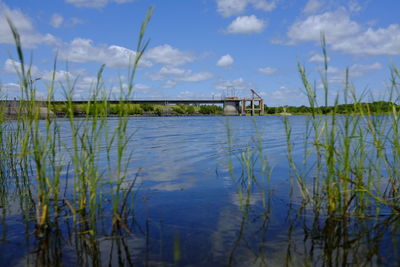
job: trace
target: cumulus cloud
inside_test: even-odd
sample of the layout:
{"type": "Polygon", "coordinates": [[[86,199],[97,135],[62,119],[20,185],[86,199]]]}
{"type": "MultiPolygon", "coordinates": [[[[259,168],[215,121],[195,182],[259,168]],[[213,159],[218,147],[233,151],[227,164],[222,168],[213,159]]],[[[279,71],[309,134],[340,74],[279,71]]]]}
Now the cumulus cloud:
{"type": "Polygon", "coordinates": [[[265,11],[271,11],[276,8],[276,4],[275,1],[256,0],[255,0],[251,0],[248,2],[254,6],[254,8],[265,11]]]}
{"type": "Polygon", "coordinates": [[[175,86],[176,86],[177,82],[172,80],[167,80],[162,87],[163,88],[171,88],[175,86]]]}
{"type": "Polygon", "coordinates": [[[150,75],[149,76],[150,79],[155,80],[161,80],[166,81],[167,85],[168,83],[168,88],[174,86],[178,82],[198,82],[210,79],[214,76],[211,73],[207,72],[201,72],[195,73],[191,70],[187,69],[183,69],[174,67],[167,66],[163,66],[159,71],[150,75]]]}
{"type": "Polygon", "coordinates": [[[249,16],[241,16],[236,18],[228,27],[227,32],[233,34],[249,34],[258,33],[262,32],[266,25],[265,21],[258,19],[255,15],[251,15],[249,16]]]}
{"type": "MultiPolygon", "coordinates": [[[[30,66],[31,72],[31,76],[34,81],[39,80],[47,82],[55,80],[57,87],[60,82],[63,83],[67,81],[74,81],[75,85],[74,98],[81,97],[87,97],[87,95],[93,87],[97,82],[97,77],[88,75],[85,71],[81,70],[77,70],[72,72],[63,70],[56,70],[55,72],[52,70],[40,70],[36,65],[30,66]]],[[[7,59],[4,64],[4,72],[11,74],[17,74],[20,70],[21,65],[19,62],[9,59],[7,59]]],[[[16,83],[9,83],[7,88],[6,93],[11,93],[17,90],[20,91],[19,84],[17,88],[16,83]]],[[[40,96],[45,96],[45,94],[38,92],[40,96]]],[[[25,66],[26,70],[29,66],[25,66]]]]}
{"type": "Polygon", "coordinates": [[[72,4],[77,7],[97,8],[101,8],[105,6],[110,2],[114,2],[119,4],[131,2],[136,1],[134,0],[66,0],[66,2],[72,4]]]}
{"type": "Polygon", "coordinates": [[[327,42],[333,50],[341,51],[349,54],[368,55],[400,55],[400,24],[392,24],[385,28],[374,29],[370,26],[365,30],[356,22],[351,20],[347,12],[342,9],[335,12],[327,12],[316,15],[312,15],[302,20],[296,22],[289,28],[288,35],[291,45],[303,41],[315,41],[319,43],[321,32],[325,34],[327,42]]]}
{"type": "Polygon", "coordinates": [[[240,14],[240,13],[244,12],[247,6],[251,5],[256,9],[267,11],[272,11],[276,6],[276,5],[275,1],[257,0],[216,0],[217,6],[217,10],[222,16],[227,17],[240,14]]]}
{"type": "Polygon", "coordinates": [[[74,26],[74,25],[83,24],[85,23],[85,21],[76,17],[72,17],[72,19],[71,17],[68,24],[74,26]]]}
{"type": "MultiPolygon", "coordinates": [[[[310,57],[309,61],[312,62],[324,62],[325,60],[323,55],[319,54],[314,54],[314,55],[310,57]]],[[[330,57],[327,57],[327,61],[329,62],[330,61],[330,57]]]]}
{"type": "MultiPolygon", "coordinates": [[[[127,48],[116,45],[95,45],[91,39],[76,38],[69,43],[63,45],[59,52],[60,59],[78,63],[93,62],[103,63],[112,68],[125,68],[132,64],[136,56],[136,52],[127,48]]],[[[155,63],[174,67],[186,64],[195,60],[194,56],[187,52],[182,51],[169,45],[165,44],[165,45],[158,46],[150,49],[145,53],[139,63],[139,67],[151,67],[155,63]]]]}
{"type": "MultiPolygon", "coordinates": [[[[27,72],[29,68],[32,79],[40,78],[41,80],[50,81],[53,79],[53,75],[53,71],[49,70],[40,70],[37,66],[33,65],[29,66],[30,65],[25,65],[24,67],[27,72]]],[[[21,72],[21,63],[17,61],[11,59],[7,59],[4,64],[3,68],[6,73],[11,74],[17,74],[21,72]]],[[[79,75],[78,74],[74,74],[68,71],[61,70],[57,70],[54,74],[55,76],[54,77],[56,81],[61,81],[72,80],[76,79],[79,75]]],[[[87,78],[84,75],[83,78],[87,78]]]]}
{"type": "MultiPolygon", "coordinates": [[[[383,69],[383,68],[382,64],[378,62],[375,62],[371,64],[354,64],[349,67],[349,77],[352,78],[357,78],[365,76],[370,73],[378,70],[383,69]]],[[[328,70],[328,76],[329,82],[336,83],[343,83],[345,80],[345,74],[346,76],[345,69],[330,66],[328,70]]]]}
{"type": "Polygon", "coordinates": [[[218,60],[216,65],[220,67],[225,67],[225,68],[230,66],[234,63],[234,59],[228,54],[223,56],[218,60]]]}
{"type": "Polygon", "coordinates": [[[237,79],[231,80],[220,80],[216,86],[216,90],[220,90],[224,91],[231,96],[236,96],[237,93],[242,92],[246,92],[244,93],[250,92],[250,89],[254,89],[254,85],[250,82],[245,81],[242,77],[237,79]]]}
{"type": "Polygon", "coordinates": [[[301,20],[296,22],[291,26],[289,30],[288,35],[293,44],[300,41],[320,41],[321,33],[324,33],[328,43],[332,43],[341,39],[358,33],[361,29],[359,25],[355,22],[351,20],[346,12],[340,10],[335,12],[326,12],[322,14],[308,16],[305,20],[301,20]]]}
{"type": "Polygon", "coordinates": [[[182,51],[171,46],[167,44],[159,46],[158,46],[151,49],[146,53],[145,58],[153,61],[160,64],[172,66],[178,66],[186,64],[186,63],[193,62],[195,59],[190,53],[182,51]]]}
{"type": "Polygon", "coordinates": [[[53,44],[58,43],[57,38],[50,34],[42,34],[36,31],[30,18],[19,9],[11,9],[5,4],[0,2],[0,43],[14,44],[14,40],[10,28],[6,19],[7,17],[11,18],[13,23],[17,29],[20,35],[21,39],[22,45],[27,48],[34,48],[40,44],[53,44]]]}
{"type": "Polygon", "coordinates": [[[378,62],[374,62],[376,63],[368,64],[356,64],[352,65],[349,69],[349,72],[352,77],[360,77],[364,76],[368,73],[372,71],[377,70],[383,69],[383,65],[378,62]]]}
{"type": "Polygon", "coordinates": [[[279,89],[273,92],[269,95],[269,98],[276,104],[280,104],[289,105],[287,104],[294,105],[305,104],[306,102],[306,98],[304,94],[298,89],[294,89],[288,88],[282,85],[279,89]]]}
{"type": "Polygon", "coordinates": [[[348,3],[348,7],[349,11],[354,12],[360,12],[358,11],[362,10],[362,6],[355,0],[349,0],[348,3]]]}
{"type": "Polygon", "coordinates": [[[333,49],[341,51],[352,54],[377,55],[400,55],[400,24],[393,24],[385,28],[380,28],[376,30],[369,28],[363,33],[340,40],[332,45],[333,49]]]}
{"type": "MultiPolygon", "coordinates": [[[[93,44],[92,40],[80,38],[76,38],[68,44],[66,44],[60,49],[59,54],[61,60],[66,60],[72,62],[84,63],[87,62],[96,62],[103,63],[110,67],[115,68],[125,68],[132,64],[136,56],[136,52],[132,50],[119,46],[115,45],[107,46],[105,45],[101,46],[97,46],[93,44]]],[[[139,64],[140,67],[149,67],[153,64],[147,60],[142,59],[139,64]]]]}
{"type": "Polygon", "coordinates": [[[313,13],[317,11],[321,8],[322,4],[322,2],[318,0],[309,0],[303,10],[304,13],[313,13]]]}
{"type": "Polygon", "coordinates": [[[50,25],[55,28],[59,28],[62,24],[64,21],[64,17],[59,14],[53,14],[50,21],[50,25]]]}
{"type": "Polygon", "coordinates": [[[74,17],[69,18],[65,18],[59,14],[56,13],[52,15],[52,16],[49,23],[52,27],[57,28],[61,27],[62,26],[68,26],[66,27],[74,26],[80,24],[84,24],[85,22],[84,20],[74,17]]]}
{"type": "Polygon", "coordinates": [[[1,93],[6,95],[7,96],[9,94],[14,94],[19,93],[21,92],[21,88],[19,84],[15,83],[5,83],[0,85],[2,90],[1,89],[1,93]]]}
{"type": "Polygon", "coordinates": [[[270,67],[266,67],[264,68],[259,68],[258,70],[259,72],[267,75],[271,75],[275,73],[276,73],[277,70],[274,68],[270,67]]]}
{"type": "Polygon", "coordinates": [[[213,76],[211,73],[207,72],[192,73],[189,69],[189,73],[188,74],[181,77],[179,77],[176,79],[177,81],[190,82],[198,82],[211,79],[213,76]]]}
{"type": "MultiPolygon", "coordinates": [[[[7,59],[4,64],[4,71],[9,74],[17,74],[21,72],[21,63],[17,61],[11,59],[7,59]]],[[[25,64],[24,67],[25,71],[27,72],[29,68],[31,76],[36,78],[39,74],[39,70],[36,66],[32,65],[30,66],[25,64]]]]}

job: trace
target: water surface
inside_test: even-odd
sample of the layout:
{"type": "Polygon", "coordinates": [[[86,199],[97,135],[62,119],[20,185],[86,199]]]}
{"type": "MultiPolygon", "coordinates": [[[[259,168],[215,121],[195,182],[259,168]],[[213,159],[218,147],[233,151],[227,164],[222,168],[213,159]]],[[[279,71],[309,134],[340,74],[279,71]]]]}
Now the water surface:
{"type": "MultiPolygon", "coordinates": [[[[282,117],[278,116],[258,117],[174,117],[130,118],[127,132],[134,134],[127,148],[132,154],[128,172],[128,179],[124,185],[127,189],[135,176],[134,198],[130,199],[131,211],[126,224],[119,232],[111,232],[110,211],[110,200],[107,196],[107,184],[105,190],[102,216],[97,217],[96,238],[87,238],[79,229],[84,223],[73,223],[73,218],[64,204],[63,214],[44,237],[34,235],[34,221],[26,219],[21,211],[19,200],[12,188],[5,194],[0,217],[0,261],[4,266],[58,263],[65,266],[84,265],[129,265],[236,266],[365,265],[398,265],[400,251],[399,247],[398,218],[390,216],[365,220],[328,218],[322,215],[318,216],[302,207],[300,195],[288,166],[286,136],[282,117]],[[243,160],[247,156],[251,166],[253,181],[248,179],[246,165],[243,160]],[[262,155],[257,152],[262,145],[262,155]]],[[[304,140],[307,116],[294,116],[289,118],[292,127],[293,153],[295,162],[301,166],[304,156],[304,140]]],[[[68,121],[60,119],[59,124],[62,129],[62,138],[67,156],[70,147],[71,137],[68,121]]],[[[109,128],[117,127],[117,119],[109,119],[109,128]]],[[[100,156],[100,165],[106,165],[106,154],[100,156]]],[[[65,173],[62,183],[70,179],[69,188],[73,179],[65,173]]]]}

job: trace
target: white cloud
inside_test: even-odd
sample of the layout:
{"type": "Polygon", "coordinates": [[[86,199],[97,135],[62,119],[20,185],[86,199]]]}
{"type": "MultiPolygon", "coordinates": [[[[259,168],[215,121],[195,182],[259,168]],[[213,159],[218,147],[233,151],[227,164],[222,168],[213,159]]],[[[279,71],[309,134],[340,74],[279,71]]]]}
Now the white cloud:
{"type": "Polygon", "coordinates": [[[335,12],[326,12],[322,14],[314,15],[308,17],[304,20],[298,21],[291,26],[289,30],[288,35],[293,44],[300,41],[320,41],[321,33],[324,33],[328,43],[332,43],[341,39],[345,37],[351,36],[360,32],[360,26],[355,22],[351,20],[346,12],[340,10],[335,12]]]}
{"type": "MultiPolygon", "coordinates": [[[[97,62],[106,64],[108,67],[117,68],[126,68],[130,65],[132,65],[136,55],[135,51],[119,46],[115,45],[107,46],[95,46],[90,39],[75,38],[71,43],[67,44],[59,51],[59,55],[61,60],[65,60],[73,62],[83,63],[88,62],[97,62]]],[[[147,60],[142,59],[139,64],[140,67],[149,67],[153,64],[147,60]]]]}
{"type": "Polygon", "coordinates": [[[3,97],[4,95],[6,96],[11,93],[12,94],[19,93],[21,92],[21,88],[19,84],[15,83],[6,83],[4,84],[0,84],[0,96],[3,97]]]}
{"type": "MultiPolygon", "coordinates": [[[[13,74],[17,74],[21,72],[21,63],[17,61],[11,59],[7,59],[4,64],[4,70],[6,73],[13,74]]],[[[27,72],[29,68],[30,69],[30,73],[32,77],[36,78],[37,77],[39,73],[39,69],[36,66],[32,65],[31,66],[24,64],[25,72],[27,72]]]]}
{"type": "MultiPolygon", "coordinates": [[[[178,99],[210,99],[210,94],[202,93],[186,90],[185,91],[181,91],[177,96],[178,99]]],[[[215,93],[214,95],[214,99],[216,99],[220,98],[219,95],[217,97],[215,93]]]]}
{"type": "MultiPolygon", "coordinates": [[[[324,62],[325,60],[323,55],[319,54],[315,54],[308,60],[311,62],[324,62]]],[[[329,62],[330,61],[330,57],[327,57],[327,61],[329,62]]]]}
{"type": "Polygon", "coordinates": [[[250,92],[250,89],[254,89],[254,85],[250,82],[246,82],[243,78],[237,78],[239,79],[231,80],[227,80],[229,81],[223,80],[219,81],[219,82],[216,86],[216,90],[220,90],[224,91],[230,96],[235,96],[240,92],[246,92],[244,93],[250,92]]]}
{"type": "Polygon", "coordinates": [[[66,2],[74,5],[78,7],[82,7],[99,8],[105,6],[108,2],[108,0],[66,0],[66,2]]]}
{"type": "MultiPolygon", "coordinates": [[[[349,54],[378,56],[376,55],[400,55],[400,24],[392,24],[385,28],[374,29],[370,26],[365,30],[356,22],[351,20],[348,14],[343,8],[335,12],[327,12],[317,15],[312,15],[303,20],[298,21],[291,26],[288,32],[288,36],[290,40],[290,44],[294,44],[301,41],[320,41],[320,35],[322,31],[325,34],[327,42],[333,50],[337,50],[349,54]]],[[[349,9],[358,10],[355,6],[349,9]]],[[[353,5],[358,4],[354,0],[353,5]]]]}
{"type": "Polygon", "coordinates": [[[158,46],[151,49],[146,53],[144,57],[157,63],[165,65],[174,66],[178,66],[183,65],[190,62],[193,62],[195,59],[190,53],[181,51],[167,44],[159,46],[158,46]]]}
{"type": "Polygon", "coordinates": [[[261,10],[267,11],[271,11],[276,8],[276,4],[275,1],[256,0],[249,0],[249,4],[250,2],[254,7],[255,8],[261,10]]]}
{"type": "Polygon", "coordinates": [[[66,18],[65,18],[59,14],[53,14],[51,18],[49,23],[52,27],[57,28],[61,27],[62,26],[70,27],[73,26],[80,24],[84,24],[85,22],[85,21],[76,17],[66,18]]]}
{"type": "Polygon", "coordinates": [[[350,0],[348,3],[348,8],[350,12],[358,12],[362,10],[362,6],[355,0],[350,0]]]}
{"type": "MultiPolygon", "coordinates": [[[[57,69],[54,75],[55,79],[55,81],[65,81],[69,80],[72,81],[77,78],[77,76],[68,71],[58,70],[57,69]]],[[[52,81],[53,79],[53,71],[45,71],[40,73],[40,78],[47,81],[52,81]]],[[[80,80],[79,78],[79,82],[83,81],[88,84],[88,77],[82,77],[80,80]]],[[[90,81],[93,81],[93,78],[96,78],[94,77],[92,77],[90,81]]]]}
{"type": "Polygon", "coordinates": [[[275,73],[276,73],[277,70],[274,68],[270,67],[266,67],[264,68],[259,68],[258,70],[259,72],[267,75],[271,75],[275,73]]]}
{"type": "MultiPolygon", "coordinates": [[[[87,95],[97,82],[97,77],[87,75],[85,71],[79,70],[72,72],[67,71],[63,70],[56,70],[55,72],[52,70],[40,70],[37,66],[33,65],[31,67],[31,76],[34,81],[38,80],[42,81],[49,82],[54,80],[57,87],[60,83],[64,83],[69,80],[75,82],[75,86],[74,97],[87,97],[87,95]]],[[[4,65],[4,69],[6,73],[17,74],[17,68],[20,72],[20,63],[11,59],[7,59],[4,65]]],[[[7,89],[7,92],[11,92],[10,89],[16,89],[20,90],[18,84],[18,89],[15,85],[17,84],[10,83],[6,87],[2,86],[7,89]]],[[[44,96],[46,95],[39,91],[37,96],[44,96]]],[[[29,66],[25,66],[26,69],[29,66]]]]}
{"type": "MultiPolygon", "coordinates": [[[[349,77],[352,78],[357,78],[365,76],[370,73],[377,70],[383,69],[383,67],[381,63],[377,62],[370,64],[354,64],[349,67],[349,77]]],[[[346,71],[342,69],[335,67],[329,66],[328,71],[328,76],[329,82],[336,83],[342,83],[345,81],[346,71]]]]}
{"type": "Polygon", "coordinates": [[[198,82],[210,79],[214,76],[211,73],[207,72],[205,72],[193,73],[189,70],[187,74],[177,78],[176,81],[191,82],[198,82]]]}
{"type": "Polygon", "coordinates": [[[222,15],[225,17],[234,16],[232,15],[237,15],[245,11],[246,7],[250,4],[256,9],[267,11],[272,11],[276,6],[275,1],[257,0],[216,0],[217,4],[217,11],[222,15]]]}
{"type": "Polygon", "coordinates": [[[198,82],[210,79],[214,76],[211,73],[207,72],[203,72],[193,73],[192,70],[183,69],[172,67],[167,66],[163,66],[159,71],[150,75],[149,74],[150,79],[155,80],[167,80],[167,83],[169,87],[173,87],[178,82],[198,82]]]}
{"type": "Polygon", "coordinates": [[[182,69],[173,67],[169,67],[163,66],[158,73],[158,74],[162,76],[162,77],[166,75],[178,75],[176,76],[185,75],[187,72],[187,70],[182,69]]]}
{"type": "Polygon", "coordinates": [[[55,28],[59,28],[62,24],[64,22],[64,18],[59,14],[53,14],[50,21],[50,25],[55,28]]]}
{"type": "Polygon", "coordinates": [[[131,2],[136,1],[134,0],[66,0],[66,2],[74,5],[78,7],[97,8],[101,8],[105,6],[110,2],[114,2],[119,4],[131,2]]]}
{"type": "Polygon", "coordinates": [[[70,20],[69,24],[73,26],[76,25],[80,24],[84,24],[85,22],[85,21],[76,17],[72,17],[71,19],[70,17],[70,20]]]}
{"type": "Polygon", "coordinates": [[[230,66],[234,63],[234,59],[228,54],[223,56],[218,60],[217,65],[217,66],[221,67],[225,67],[225,68],[230,66]]]}
{"type": "Polygon", "coordinates": [[[57,38],[50,34],[41,34],[36,31],[30,18],[21,11],[17,9],[11,9],[7,7],[4,3],[0,2],[0,43],[14,44],[14,40],[8,23],[6,17],[10,18],[20,34],[22,45],[27,48],[34,48],[40,44],[54,44],[58,42],[57,38]]]}
{"type": "MultiPolygon", "coordinates": [[[[58,82],[64,82],[68,80],[72,81],[77,79],[76,87],[81,88],[90,89],[90,87],[94,85],[98,78],[94,76],[88,76],[85,71],[79,70],[73,72],[62,70],[55,70],[55,74],[53,70],[40,70],[36,65],[30,66],[32,79],[38,78],[45,81],[53,81],[53,73],[54,75],[54,80],[58,82]]],[[[21,64],[18,62],[11,59],[7,59],[4,64],[4,72],[11,74],[17,74],[17,70],[19,73],[21,64]]],[[[25,68],[27,70],[29,66],[26,65],[25,68]]]]}
{"type": "Polygon", "coordinates": [[[247,34],[260,33],[264,29],[266,25],[264,21],[260,19],[258,19],[255,15],[251,15],[249,16],[245,16],[237,17],[228,27],[227,32],[233,34],[247,34]]]}
{"type": "Polygon", "coordinates": [[[349,73],[351,77],[360,77],[364,76],[368,73],[375,70],[379,70],[383,68],[382,64],[375,62],[375,63],[367,65],[368,64],[356,64],[352,65],[349,69],[349,73]]]}
{"type": "Polygon", "coordinates": [[[174,87],[177,83],[176,81],[171,80],[167,80],[163,86],[161,87],[164,88],[170,88],[174,87]]]}
{"type": "Polygon", "coordinates": [[[306,102],[303,100],[306,100],[305,96],[300,90],[292,89],[282,86],[279,89],[273,92],[269,95],[270,99],[274,100],[276,104],[277,103],[291,104],[298,105],[302,102],[306,102]]]}
{"type": "MultiPolygon", "coordinates": [[[[94,45],[91,39],[76,38],[68,44],[65,44],[59,52],[60,59],[78,63],[91,62],[97,62],[104,63],[108,66],[114,68],[125,68],[132,64],[137,52],[124,47],[115,45],[94,45]]],[[[168,66],[179,66],[194,61],[195,59],[190,53],[182,51],[166,44],[149,49],[143,56],[139,63],[139,67],[151,67],[154,63],[161,64],[168,66]]]]}
{"type": "Polygon", "coordinates": [[[303,10],[304,13],[313,13],[317,11],[321,8],[322,4],[322,2],[318,0],[308,0],[307,4],[306,5],[303,10]]]}
{"type": "Polygon", "coordinates": [[[135,84],[134,87],[134,89],[136,89],[141,91],[145,91],[151,88],[150,86],[143,84],[135,84]]]}
{"type": "Polygon", "coordinates": [[[400,55],[400,24],[393,24],[385,28],[380,28],[376,30],[369,28],[364,32],[360,34],[354,36],[350,36],[335,43],[332,46],[333,49],[341,51],[352,54],[377,55],[400,55]]]}
{"type": "Polygon", "coordinates": [[[244,11],[247,5],[247,1],[245,0],[217,0],[217,11],[224,16],[227,17],[234,15],[239,14],[244,11]]]}

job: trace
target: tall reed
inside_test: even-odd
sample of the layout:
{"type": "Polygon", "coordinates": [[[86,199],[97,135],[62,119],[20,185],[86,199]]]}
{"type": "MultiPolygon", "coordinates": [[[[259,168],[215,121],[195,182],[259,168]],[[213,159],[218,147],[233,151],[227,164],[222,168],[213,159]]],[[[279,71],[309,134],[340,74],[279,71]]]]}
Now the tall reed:
{"type": "MultiPolygon", "coordinates": [[[[65,83],[57,80],[57,57],[54,62],[50,83],[46,84],[47,94],[46,100],[39,100],[37,94],[38,81],[32,75],[32,63],[27,64],[18,30],[9,18],[8,23],[14,38],[18,62],[14,66],[17,73],[21,91],[18,107],[14,107],[14,120],[5,120],[5,107],[1,106],[0,120],[0,205],[7,196],[6,187],[16,188],[21,210],[24,214],[27,232],[34,221],[36,236],[41,240],[48,238],[49,234],[60,228],[58,224],[61,211],[73,218],[73,227],[75,234],[79,239],[90,240],[87,255],[93,254],[92,265],[100,265],[99,259],[94,252],[99,251],[97,231],[100,219],[106,218],[113,227],[125,226],[128,210],[132,211],[130,204],[133,196],[133,189],[137,176],[129,175],[128,170],[133,152],[126,149],[132,134],[128,126],[129,121],[126,101],[132,99],[135,75],[140,61],[150,41],[145,41],[145,32],[154,10],[150,7],[141,27],[136,52],[130,59],[127,90],[121,83],[120,101],[118,105],[119,115],[116,126],[108,124],[109,105],[107,101],[109,96],[103,81],[104,64],[99,69],[96,80],[89,89],[89,97],[85,107],[85,118],[75,118],[73,99],[77,80],[72,80],[68,75],[65,83]],[[68,130],[62,129],[66,124],[55,118],[53,113],[56,88],[58,84],[63,89],[67,111],[68,130]],[[103,214],[105,207],[112,211],[111,217],[103,214]],[[69,176],[73,177],[73,188],[68,187],[69,176]],[[111,205],[107,207],[107,198],[111,198],[111,205]],[[127,182],[131,184],[127,187],[123,186],[127,182]],[[65,185],[60,182],[65,179],[65,185]]],[[[109,234],[116,233],[113,229],[109,234]]]]}
{"type": "MultiPolygon", "coordinates": [[[[304,166],[296,163],[292,155],[293,147],[290,120],[287,116],[283,118],[286,131],[287,142],[288,160],[295,177],[303,198],[316,210],[325,212],[333,216],[366,216],[379,214],[383,209],[391,213],[398,213],[400,209],[398,192],[399,188],[399,127],[399,121],[398,110],[393,106],[392,113],[384,116],[373,114],[368,105],[362,104],[363,95],[358,96],[349,78],[349,69],[346,70],[343,91],[345,103],[352,102],[354,114],[344,115],[339,115],[337,108],[339,101],[339,95],[335,98],[333,112],[324,116],[319,108],[316,86],[309,82],[304,66],[298,64],[298,69],[312,112],[307,123],[304,149],[305,153],[304,166]],[[310,174],[311,173],[312,181],[308,181],[310,174]]],[[[327,106],[329,92],[327,55],[325,38],[321,36],[322,51],[325,59],[323,70],[321,74],[321,83],[324,90],[324,105],[327,106]]],[[[400,77],[397,68],[393,66],[389,102],[394,103],[398,101],[399,85],[397,81],[400,77]]]]}

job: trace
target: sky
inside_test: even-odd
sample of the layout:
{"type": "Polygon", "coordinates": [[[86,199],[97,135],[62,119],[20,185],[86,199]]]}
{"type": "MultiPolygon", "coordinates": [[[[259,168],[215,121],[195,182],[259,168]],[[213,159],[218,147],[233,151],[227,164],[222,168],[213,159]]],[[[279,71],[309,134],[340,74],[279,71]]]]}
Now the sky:
{"type": "Polygon", "coordinates": [[[154,12],[145,34],[145,39],[150,41],[141,61],[135,80],[133,99],[219,99],[226,96],[248,97],[252,88],[263,97],[267,106],[296,105],[307,105],[307,99],[298,70],[298,64],[303,65],[321,103],[324,92],[321,81],[324,66],[321,45],[321,33],[325,34],[328,56],[329,97],[331,104],[338,94],[341,103],[343,100],[345,73],[349,68],[351,83],[359,96],[363,95],[363,101],[384,100],[390,87],[390,69],[394,66],[400,67],[400,35],[400,0],[202,0],[0,0],[0,77],[2,98],[20,97],[20,92],[16,70],[19,65],[13,39],[6,17],[11,19],[20,33],[26,60],[31,66],[32,76],[38,91],[37,96],[45,98],[52,75],[55,59],[57,63],[55,98],[62,99],[69,80],[75,82],[74,99],[86,99],[95,84],[97,73],[102,64],[106,65],[103,76],[104,87],[110,98],[117,98],[121,89],[126,87],[130,58],[134,57],[141,24],[149,7],[154,7],[154,12]]]}

